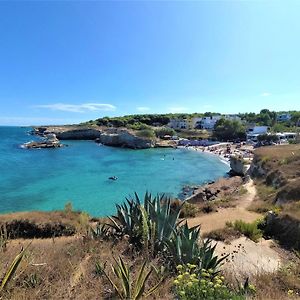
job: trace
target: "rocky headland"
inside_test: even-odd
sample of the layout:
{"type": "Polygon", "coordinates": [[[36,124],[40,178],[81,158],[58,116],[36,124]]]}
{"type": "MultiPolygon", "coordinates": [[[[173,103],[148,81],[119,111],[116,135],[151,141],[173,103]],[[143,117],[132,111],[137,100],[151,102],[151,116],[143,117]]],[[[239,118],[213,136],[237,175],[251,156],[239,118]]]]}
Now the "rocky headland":
{"type": "Polygon", "coordinates": [[[32,133],[36,135],[43,136],[50,134],[55,134],[59,140],[94,140],[98,143],[109,146],[121,147],[135,149],[142,149],[155,147],[160,145],[156,140],[152,138],[142,137],[137,135],[134,131],[124,128],[115,128],[92,126],[94,127],[70,126],[44,126],[42,127],[35,127],[32,132],[32,133]]]}

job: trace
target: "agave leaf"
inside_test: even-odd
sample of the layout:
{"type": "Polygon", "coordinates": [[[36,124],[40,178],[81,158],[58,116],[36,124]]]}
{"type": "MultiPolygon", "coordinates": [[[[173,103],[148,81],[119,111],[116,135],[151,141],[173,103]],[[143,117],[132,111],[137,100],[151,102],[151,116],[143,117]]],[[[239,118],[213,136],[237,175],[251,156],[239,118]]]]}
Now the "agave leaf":
{"type": "Polygon", "coordinates": [[[145,297],[146,298],[155,292],[159,287],[164,280],[165,278],[165,276],[163,276],[159,282],[157,284],[147,291],[148,292],[144,295],[145,297]]]}
{"type": "Polygon", "coordinates": [[[117,293],[119,295],[120,299],[124,300],[127,298],[124,298],[121,291],[118,287],[114,282],[105,271],[104,269],[103,272],[103,273],[108,280],[111,284],[117,293]]]}
{"type": "MultiPolygon", "coordinates": [[[[152,268],[146,275],[141,277],[139,284],[136,291],[137,293],[133,299],[136,300],[140,299],[143,295],[145,288],[145,284],[149,277],[152,272],[152,268]]],[[[143,271],[144,273],[144,268],[143,271]]]]}
{"type": "Polygon", "coordinates": [[[118,267],[119,275],[120,280],[121,278],[121,282],[124,292],[126,300],[127,299],[131,299],[131,289],[130,284],[129,271],[127,267],[121,257],[119,257],[119,263],[117,267],[118,267]]]}
{"type": "Polygon", "coordinates": [[[26,251],[30,245],[32,243],[30,243],[25,247],[27,248],[22,249],[20,253],[16,256],[6,272],[0,286],[0,292],[5,288],[12,278],[17,270],[23,258],[26,251]]]}
{"type": "Polygon", "coordinates": [[[140,270],[139,273],[137,281],[135,287],[133,297],[134,299],[138,299],[140,294],[142,295],[143,294],[142,285],[143,287],[144,272],[146,264],[146,260],[142,265],[140,270]]]}
{"type": "Polygon", "coordinates": [[[143,240],[145,249],[148,250],[148,242],[150,238],[149,235],[148,217],[148,215],[144,207],[142,206],[140,206],[140,208],[142,216],[142,224],[143,240]]]}

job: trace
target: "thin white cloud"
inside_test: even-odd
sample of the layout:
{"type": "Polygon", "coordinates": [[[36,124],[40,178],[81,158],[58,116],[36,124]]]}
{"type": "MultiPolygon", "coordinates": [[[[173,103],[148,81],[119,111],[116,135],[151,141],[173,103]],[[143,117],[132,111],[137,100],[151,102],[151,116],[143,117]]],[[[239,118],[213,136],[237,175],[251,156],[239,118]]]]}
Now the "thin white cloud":
{"type": "Polygon", "coordinates": [[[73,112],[80,113],[90,112],[101,111],[113,111],[117,108],[113,105],[109,104],[91,103],[79,104],[74,104],[54,103],[56,104],[37,105],[34,107],[40,108],[51,109],[49,110],[58,111],[73,112]]]}
{"type": "Polygon", "coordinates": [[[151,109],[148,107],[144,107],[140,106],[142,107],[137,107],[136,110],[140,112],[147,112],[151,109]]]}
{"type": "Polygon", "coordinates": [[[168,110],[170,113],[183,113],[188,111],[190,110],[186,107],[182,107],[178,106],[179,107],[175,106],[177,107],[169,107],[168,110]]]}
{"type": "Polygon", "coordinates": [[[263,92],[261,95],[262,97],[266,97],[271,96],[271,93],[267,92],[263,92]]]}

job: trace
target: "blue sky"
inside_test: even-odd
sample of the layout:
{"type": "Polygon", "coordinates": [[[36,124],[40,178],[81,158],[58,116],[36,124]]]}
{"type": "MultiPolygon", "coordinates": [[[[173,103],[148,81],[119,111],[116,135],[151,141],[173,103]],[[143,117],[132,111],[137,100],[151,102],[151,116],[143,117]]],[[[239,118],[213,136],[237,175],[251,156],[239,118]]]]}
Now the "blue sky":
{"type": "Polygon", "coordinates": [[[224,113],[235,113],[249,111],[257,112],[264,107],[274,110],[300,110],[300,1],[192,1],[95,1],[87,2],[60,1],[0,2],[0,124],[58,124],[84,121],[107,115],[112,116],[136,113],[193,112],[217,111],[224,113]]]}

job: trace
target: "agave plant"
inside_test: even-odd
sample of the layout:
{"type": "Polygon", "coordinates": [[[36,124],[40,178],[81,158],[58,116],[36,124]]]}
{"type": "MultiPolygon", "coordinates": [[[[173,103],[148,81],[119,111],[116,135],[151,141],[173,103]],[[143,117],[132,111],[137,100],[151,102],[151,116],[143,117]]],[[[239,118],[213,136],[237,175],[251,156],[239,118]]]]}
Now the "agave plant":
{"type": "Polygon", "coordinates": [[[199,256],[200,258],[198,264],[199,268],[208,270],[209,269],[215,270],[214,271],[214,273],[218,273],[218,270],[222,263],[229,255],[229,254],[220,258],[216,255],[214,255],[216,246],[216,242],[213,246],[212,240],[208,239],[204,240],[206,241],[202,241],[202,243],[199,249],[199,256]]]}
{"type": "Polygon", "coordinates": [[[11,264],[5,273],[0,285],[0,292],[2,292],[6,287],[13,277],[17,270],[24,256],[26,251],[30,244],[24,249],[22,249],[20,253],[16,256],[11,264]]]}
{"type": "Polygon", "coordinates": [[[201,269],[212,269],[216,273],[218,268],[226,257],[218,258],[218,256],[214,255],[216,245],[213,246],[211,240],[207,240],[203,241],[200,240],[200,226],[189,228],[187,222],[183,226],[178,227],[177,231],[173,231],[173,235],[171,239],[165,242],[167,249],[169,253],[172,258],[174,265],[186,264],[191,263],[197,265],[201,269]]]}
{"type": "Polygon", "coordinates": [[[128,199],[120,205],[116,203],[117,214],[109,218],[111,222],[107,224],[114,232],[117,235],[121,236],[127,234],[132,241],[139,239],[137,229],[141,223],[141,219],[140,202],[136,194],[136,199],[128,199]]]}
{"type": "Polygon", "coordinates": [[[150,247],[152,253],[155,255],[163,249],[165,240],[169,240],[174,230],[178,225],[179,214],[183,204],[175,208],[172,208],[171,199],[162,195],[154,197],[149,193],[147,192],[144,197],[144,201],[142,202],[137,194],[131,199],[126,199],[126,202],[120,205],[116,204],[117,214],[109,218],[111,222],[107,224],[117,235],[123,235],[127,234],[129,236],[130,242],[139,247],[144,246],[145,250],[150,247]]]}
{"type": "Polygon", "coordinates": [[[150,234],[151,238],[151,242],[154,248],[154,252],[156,252],[163,249],[164,244],[165,246],[165,241],[168,241],[171,237],[174,231],[178,227],[179,214],[183,204],[174,209],[171,208],[171,199],[163,196],[158,196],[151,201],[150,199],[144,203],[145,209],[147,210],[149,217],[149,227],[151,232],[150,234]]]}
{"type": "Polygon", "coordinates": [[[194,264],[198,263],[199,259],[199,253],[200,251],[198,241],[199,243],[200,231],[200,226],[189,228],[187,222],[176,230],[173,231],[173,235],[171,239],[165,242],[167,249],[169,253],[172,257],[175,265],[191,263],[194,264]]]}
{"type": "Polygon", "coordinates": [[[125,264],[121,257],[119,257],[118,260],[115,260],[115,266],[112,266],[112,270],[117,280],[112,279],[105,270],[101,270],[113,287],[115,291],[121,299],[125,299],[136,300],[147,297],[156,291],[161,283],[162,279],[155,285],[146,292],[145,291],[145,287],[146,283],[150,276],[153,270],[153,268],[146,272],[146,260],[142,265],[139,271],[135,282],[132,282],[130,271],[129,267],[125,264]]]}
{"type": "Polygon", "coordinates": [[[108,239],[109,237],[109,228],[106,224],[102,224],[98,223],[95,229],[91,225],[89,231],[93,239],[108,239]]]}

